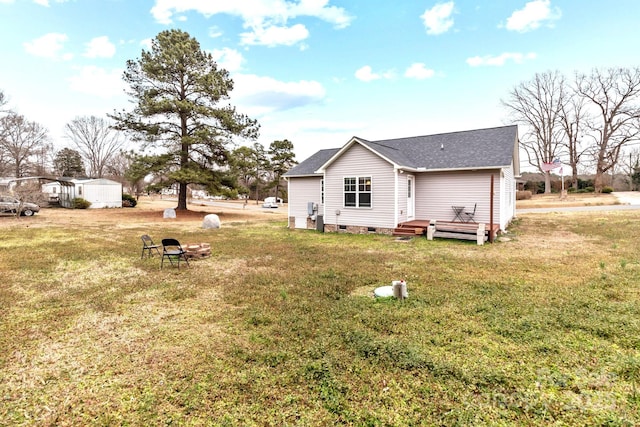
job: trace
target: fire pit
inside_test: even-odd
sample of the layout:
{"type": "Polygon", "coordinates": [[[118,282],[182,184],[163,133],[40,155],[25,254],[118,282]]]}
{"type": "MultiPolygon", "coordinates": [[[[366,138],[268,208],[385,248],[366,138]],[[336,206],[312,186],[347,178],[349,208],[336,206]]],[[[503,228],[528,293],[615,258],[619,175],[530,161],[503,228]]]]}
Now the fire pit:
{"type": "Polygon", "coordinates": [[[186,253],[187,258],[192,259],[208,258],[211,254],[211,249],[209,243],[190,243],[182,246],[186,253]]]}

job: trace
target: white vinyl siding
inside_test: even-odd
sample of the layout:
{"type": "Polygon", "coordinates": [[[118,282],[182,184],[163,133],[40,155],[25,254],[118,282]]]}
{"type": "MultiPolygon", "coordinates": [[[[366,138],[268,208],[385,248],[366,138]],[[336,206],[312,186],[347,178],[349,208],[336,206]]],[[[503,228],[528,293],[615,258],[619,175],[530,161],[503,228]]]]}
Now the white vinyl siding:
{"type": "Polygon", "coordinates": [[[500,208],[501,216],[500,223],[507,225],[515,215],[516,208],[515,205],[515,195],[516,189],[513,168],[511,165],[511,167],[502,169],[502,176],[500,190],[503,196],[501,199],[502,203],[500,208]]]}
{"type": "Polygon", "coordinates": [[[308,207],[308,202],[312,202],[318,204],[318,214],[322,215],[323,211],[323,206],[321,201],[322,195],[322,177],[289,177],[288,190],[289,201],[288,206],[288,217],[295,217],[295,228],[307,228],[308,207]]]}
{"type": "Polygon", "coordinates": [[[391,164],[362,146],[356,143],[345,152],[328,167],[325,173],[325,224],[391,228],[395,227],[394,220],[395,193],[394,186],[394,170],[391,164]],[[371,191],[371,198],[372,206],[368,208],[344,207],[344,179],[348,177],[371,177],[372,182],[371,191]]]}
{"type": "Polygon", "coordinates": [[[494,174],[494,224],[499,224],[503,230],[506,226],[505,218],[500,218],[502,200],[501,187],[501,174],[499,169],[491,171],[465,171],[425,173],[416,175],[416,218],[433,220],[450,221],[454,219],[454,213],[451,206],[464,206],[466,211],[472,211],[477,202],[476,214],[474,218],[476,222],[490,223],[491,174],[494,174]]]}
{"type": "Polygon", "coordinates": [[[84,180],[80,182],[75,182],[75,186],[68,187],[67,191],[71,193],[69,201],[76,197],[81,197],[90,202],[89,208],[93,209],[100,208],[122,208],[122,186],[120,183],[106,179],[93,179],[91,180],[84,180]]]}

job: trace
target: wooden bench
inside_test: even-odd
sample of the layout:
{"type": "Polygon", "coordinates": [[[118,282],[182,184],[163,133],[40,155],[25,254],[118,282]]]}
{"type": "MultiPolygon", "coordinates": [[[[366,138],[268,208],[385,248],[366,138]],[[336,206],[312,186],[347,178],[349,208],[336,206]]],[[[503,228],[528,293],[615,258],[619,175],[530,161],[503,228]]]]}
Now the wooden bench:
{"type": "Polygon", "coordinates": [[[446,238],[468,240],[476,240],[478,245],[482,245],[489,240],[489,234],[490,230],[482,223],[465,223],[455,222],[431,221],[427,231],[427,239],[432,240],[435,238],[446,238]]]}

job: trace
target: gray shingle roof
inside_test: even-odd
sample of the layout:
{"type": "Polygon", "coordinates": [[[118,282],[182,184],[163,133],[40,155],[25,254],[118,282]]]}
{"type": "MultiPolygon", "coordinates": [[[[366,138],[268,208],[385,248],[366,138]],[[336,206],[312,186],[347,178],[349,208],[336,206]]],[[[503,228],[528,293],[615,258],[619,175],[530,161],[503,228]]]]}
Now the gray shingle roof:
{"type": "Polygon", "coordinates": [[[333,149],[325,149],[317,152],[285,173],[283,176],[287,177],[302,176],[311,176],[316,175],[315,172],[334,155],[341,149],[335,148],[333,149]]]}
{"type": "MultiPolygon", "coordinates": [[[[517,136],[517,125],[413,137],[373,141],[355,138],[359,142],[401,167],[424,170],[448,170],[481,168],[504,167],[510,166],[514,158],[517,136]]],[[[284,176],[298,176],[311,175],[334,156],[340,149],[322,150],[301,163],[291,170],[284,176]]]]}

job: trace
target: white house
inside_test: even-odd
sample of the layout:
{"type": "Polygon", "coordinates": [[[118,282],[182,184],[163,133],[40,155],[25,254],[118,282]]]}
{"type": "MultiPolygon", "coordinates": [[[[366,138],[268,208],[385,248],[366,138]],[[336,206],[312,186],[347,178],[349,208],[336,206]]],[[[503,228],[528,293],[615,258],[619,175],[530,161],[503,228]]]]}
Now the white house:
{"type": "Polygon", "coordinates": [[[58,199],[61,206],[71,208],[73,198],[83,198],[91,203],[90,208],[122,208],[122,184],[118,182],[102,178],[96,179],[75,179],[59,179],[43,186],[43,191],[53,194],[58,194],[58,199]]]}
{"type": "Polygon", "coordinates": [[[497,225],[504,230],[515,215],[515,178],[519,175],[518,134],[516,125],[416,137],[374,141],[353,137],[341,148],[321,150],[287,172],[289,203],[289,227],[325,231],[372,232],[390,234],[401,223],[416,220],[457,221],[457,211],[473,212],[473,221],[497,225]]]}

